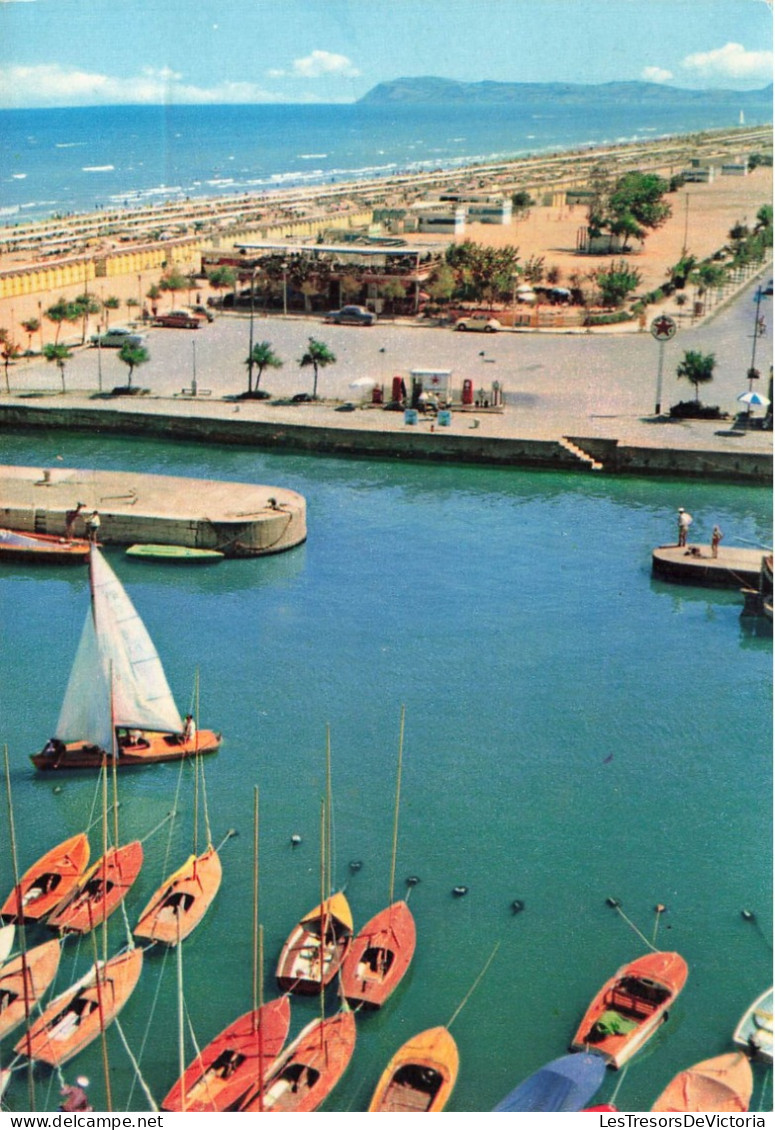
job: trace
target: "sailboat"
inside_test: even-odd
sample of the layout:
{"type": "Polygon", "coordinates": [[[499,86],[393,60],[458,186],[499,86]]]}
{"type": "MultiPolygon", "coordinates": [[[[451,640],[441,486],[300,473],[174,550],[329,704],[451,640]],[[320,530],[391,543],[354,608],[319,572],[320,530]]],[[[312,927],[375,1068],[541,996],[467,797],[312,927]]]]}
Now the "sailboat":
{"type": "Polygon", "coordinates": [[[160,659],[142,621],[116,575],[96,547],[92,546],[89,559],[89,573],[91,600],[54,735],[41,752],[30,757],[37,770],[56,770],[100,767],[115,747],[117,767],[136,766],[214,752],[220,746],[220,734],[184,725],[167,682],[160,659]]]}
{"type": "Polygon", "coordinates": [[[352,939],[353,921],[349,905],[343,892],[337,892],[317,906],[301,919],[288,938],[281,952],[277,967],[277,980],[282,989],[308,995],[319,992],[321,985],[328,985],[338,971],[352,939]]]}
{"type": "Polygon", "coordinates": [[[55,998],[29,1031],[17,1043],[14,1050],[33,1059],[55,1066],[61,1066],[84,1048],[102,1032],[118,1014],[136,985],[141,973],[143,954],[141,949],[137,948],[123,952],[106,962],[98,962],[79,981],[55,998]]]}
{"type": "Polygon", "coordinates": [[[138,937],[175,946],[190,934],[202,918],[216,894],[221,882],[222,872],[220,859],[214,847],[210,844],[206,851],[198,856],[193,855],[158,888],[142,912],[133,933],[138,937]]]}
{"type": "Polygon", "coordinates": [[[108,850],[86,874],[81,883],[71,896],[48,920],[48,928],[64,933],[86,933],[107,919],[123,900],[137,877],[143,863],[143,851],[141,841],[133,841],[128,844],[108,850]]]}
{"type": "Polygon", "coordinates": [[[340,973],[340,994],[352,1007],[361,1006],[372,1009],[381,1007],[399,984],[410,965],[416,946],[416,929],[414,919],[406,900],[393,901],[394,890],[404,728],[405,715],[402,710],[400,734],[389,895],[389,905],[370,920],[353,940],[343,960],[340,973]]]}
{"type": "Polygon", "coordinates": [[[26,871],[0,908],[0,918],[13,923],[41,921],[71,895],[81,879],[89,860],[90,848],[86,833],[82,832],[49,850],[26,871]]]}
{"type": "Polygon", "coordinates": [[[46,991],[56,975],[59,963],[61,950],[59,940],[53,939],[11,959],[0,968],[0,1038],[4,1038],[11,1030],[28,1017],[33,1007],[46,991]]]}

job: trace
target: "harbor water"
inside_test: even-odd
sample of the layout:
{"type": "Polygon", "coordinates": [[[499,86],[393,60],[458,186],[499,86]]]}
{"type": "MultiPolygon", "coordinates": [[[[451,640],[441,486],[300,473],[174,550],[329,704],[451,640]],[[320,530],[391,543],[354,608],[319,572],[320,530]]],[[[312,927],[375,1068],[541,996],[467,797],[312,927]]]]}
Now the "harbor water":
{"type": "MultiPolygon", "coordinates": [[[[387,903],[400,711],[407,708],[395,889],[417,876],[409,901],[419,932],[415,961],[403,983],[380,1014],[359,1015],[355,1058],[324,1109],[363,1112],[388,1057],[412,1034],[449,1021],[498,943],[489,971],[452,1025],[462,1067],[448,1110],[488,1111],[525,1076],[565,1052],[591,996],[618,967],[655,945],[682,953],[691,973],[668,1022],[625,1074],[609,1073],[598,1096],[626,1111],[646,1111],[672,1076],[692,1063],[729,1051],[735,1022],[771,979],[771,639],[741,619],[740,594],[659,583],[650,574],[651,547],[674,540],[678,505],[694,514],[693,540],[706,542],[718,522],[728,544],[771,546],[771,493],[743,486],[312,458],[229,448],[52,434],[2,437],[5,463],[121,469],[282,485],[306,496],[308,543],[274,558],[175,568],[107,554],[155,641],[182,712],[189,709],[198,672],[201,724],[224,732],[222,752],[205,760],[207,821],[199,814],[198,842],[222,843],[223,885],[204,921],[183,946],[183,999],[199,1048],[251,1005],[253,792],[260,788],[260,917],[264,927],[265,997],[275,995],[273,967],[290,928],[320,900],[319,815],[325,788],[326,725],[332,734],[333,886],[345,885],[357,928],[387,903]],[[642,939],[610,905],[616,897],[642,939]]],[[[8,746],[20,867],[91,823],[92,860],[101,846],[97,778],[88,774],[34,776],[28,758],[53,732],[88,601],[86,570],[3,565],[0,570],[2,742],[8,746]]],[[[145,865],[125,904],[130,927],[157,885],[192,850],[193,767],[168,763],[119,776],[120,839],[144,838],[145,865]],[[153,831],[177,803],[177,819],[153,831]]],[[[152,1093],[159,1102],[178,1075],[175,957],[152,951],[119,1022],[152,1093]]],[[[114,1025],[108,1035],[114,1108],[144,1111],[148,1105],[114,1025]]],[[[66,1078],[86,1073],[96,1109],[106,1109],[99,1040],[65,1069],[66,1078]]],[[[62,991],[93,961],[92,941],[68,939],[56,984],[62,991]]],[[[48,1069],[37,1068],[37,1109],[55,1109],[60,1084],[48,1069]]],[[[26,1073],[19,1071],[5,1094],[10,1109],[28,1109],[26,1073]]],[[[293,1034],[318,1013],[316,1000],[292,1000],[293,1034]]],[[[752,1109],[771,1109],[771,1085],[757,1067],[752,1109]]],[[[126,925],[119,911],[108,926],[111,953],[126,942],[126,925]]],[[[3,898],[12,885],[10,853],[0,859],[3,898]]],[[[2,1044],[2,1065],[11,1060],[13,1037],[2,1044]]],[[[43,930],[29,929],[28,945],[44,940],[43,930]]],[[[186,1059],[195,1054],[187,1029],[186,1059]]]]}

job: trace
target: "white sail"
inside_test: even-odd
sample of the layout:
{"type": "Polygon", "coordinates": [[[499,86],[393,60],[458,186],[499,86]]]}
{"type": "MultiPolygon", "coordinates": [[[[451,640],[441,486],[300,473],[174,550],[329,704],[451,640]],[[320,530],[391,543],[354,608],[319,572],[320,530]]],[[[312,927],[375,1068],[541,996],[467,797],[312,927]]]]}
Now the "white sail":
{"type": "Polygon", "coordinates": [[[113,717],[115,725],[135,729],[166,732],[182,732],[182,721],[166,679],[160,659],[143,623],[117,577],[97,549],[92,548],[90,558],[94,622],[103,672],[110,672],[112,683],[113,717]]]}
{"type": "Polygon", "coordinates": [[[110,752],[112,748],[112,726],[110,696],[107,674],[101,658],[96,636],[92,611],[90,607],[87,613],[56,728],[55,737],[64,743],[81,741],[110,752]]]}

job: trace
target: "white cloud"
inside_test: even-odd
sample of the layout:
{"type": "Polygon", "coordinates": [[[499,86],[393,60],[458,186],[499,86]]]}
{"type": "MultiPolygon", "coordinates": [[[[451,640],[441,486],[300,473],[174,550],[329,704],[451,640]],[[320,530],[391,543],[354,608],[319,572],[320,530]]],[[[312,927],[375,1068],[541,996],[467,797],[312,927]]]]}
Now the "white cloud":
{"type": "Polygon", "coordinates": [[[225,82],[209,87],[202,87],[181,82],[182,75],[168,68],[157,69],[145,68],[140,75],[124,78],[64,67],[57,64],[43,64],[32,66],[16,66],[0,67],[0,108],[64,106],[104,104],[158,104],[168,102],[179,104],[256,103],[280,101],[277,96],[250,82],[225,82]]]}
{"type": "Polygon", "coordinates": [[[292,72],[295,76],[306,78],[316,78],[331,75],[340,75],[346,77],[358,77],[360,73],[347,56],[320,50],[313,50],[308,56],[294,60],[292,72]]]}
{"type": "Polygon", "coordinates": [[[643,70],[641,76],[644,81],[656,83],[666,83],[674,77],[670,71],[658,66],[646,66],[643,70]]]}
{"type": "Polygon", "coordinates": [[[773,52],[768,50],[748,51],[739,43],[730,42],[721,47],[710,51],[691,54],[684,58],[681,65],[686,69],[697,73],[703,77],[746,80],[761,79],[765,81],[771,77],[773,65],[773,52]]]}

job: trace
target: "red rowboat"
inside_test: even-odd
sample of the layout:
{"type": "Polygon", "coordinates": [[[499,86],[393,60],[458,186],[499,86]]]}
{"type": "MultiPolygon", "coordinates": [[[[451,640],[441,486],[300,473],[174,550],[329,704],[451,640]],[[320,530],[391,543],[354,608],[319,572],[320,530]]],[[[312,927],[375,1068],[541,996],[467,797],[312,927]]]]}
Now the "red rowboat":
{"type": "Polygon", "coordinates": [[[42,562],[54,564],[85,564],[88,560],[90,544],[86,539],[71,539],[50,535],[23,532],[0,527],[0,560],[28,562],[42,562]]]}
{"type": "Polygon", "coordinates": [[[161,1103],[161,1108],[168,1111],[205,1112],[225,1111],[236,1106],[265,1074],[280,1052],[287,1036],[290,1022],[290,1006],[288,996],[283,996],[265,1004],[258,1010],[244,1014],[212,1040],[187,1068],[182,1078],[178,1080],[161,1103]]]}
{"type": "Polygon", "coordinates": [[[401,981],[411,962],[416,947],[416,930],[414,920],[406,901],[400,900],[385,908],[368,922],[353,940],[342,964],[340,975],[340,994],[352,1006],[360,1005],[374,1009],[381,1007],[401,981]]]}
{"type": "Polygon", "coordinates": [[[86,833],[82,832],[51,849],[26,871],[1,908],[0,917],[7,921],[16,923],[40,921],[71,895],[81,878],[88,863],[90,852],[89,842],[86,833]],[[21,901],[21,914],[18,908],[21,901]]]}
{"type": "Polygon", "coordinates": [[[122,901],[137,877],[143,862],[143,850],[140,841],[134,841],[119,848],[113,848],[92,866],[68,901],[48,920],[49,928],[65,933],[69,932],[86,933],[109,917],[122,901]]]}

